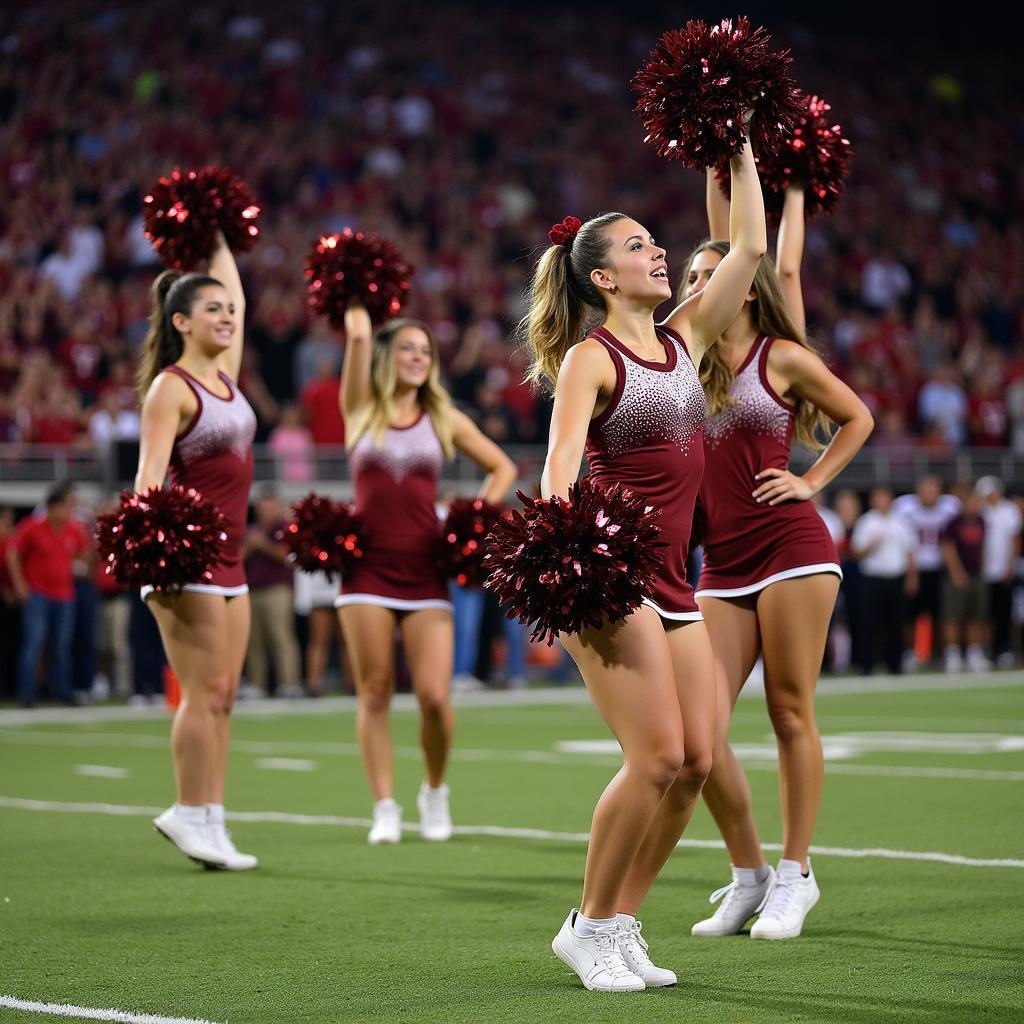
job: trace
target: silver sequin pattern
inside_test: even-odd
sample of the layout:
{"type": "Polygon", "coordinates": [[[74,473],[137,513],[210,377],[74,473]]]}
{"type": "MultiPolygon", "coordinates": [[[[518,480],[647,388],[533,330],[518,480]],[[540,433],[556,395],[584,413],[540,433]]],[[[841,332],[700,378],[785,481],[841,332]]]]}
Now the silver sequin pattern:
{"type": "Polygon", "coordinates": [[[676,352],[676,366],[670,371],[650,368],[618,353],[625,368],[623,391],[617,406],[599,429],[603,448],[608,456],[612,458],[651,442],[670,442],[685,454],[695,441],[699,443],[706,416],[705,396],[693,364],[676,342],[671,340],[676,352]]]}
{"type": "Polygon", "coordinates": [[[351,472],[354,476],[371,467],[382,467],[399,483],[413,472],[422,472],[436,479],[440,477],[443,464],[443,452],[429,416],[424,414],[414,426],[404,430],[388,429],[381,448],[368,433],[364,433],[352,450],[349,459],[351,472]]]}
{"type": "Polygon", "coordinates": [[[735,376],[730,392],[731,403],[726,405],[715,415],[709,418],[705,428],[705,436],[709,447],[714,449],[737,431],[772,437],[782,445],[786,445],[789,435],[791,413],[782,407],[765,388],[760,378],[759,366],[761,354],[759,349],[740,373],[735,376]]]}
{"type": "Polygon", "coordinates": [[[231,451],[241,462],[246,460],[256,432],[256,417],[250,405],[237,386],[231,384],[232,398],[228,400],[221,399],[204,391],[201,395],[202,410],[197,421],[189,432],[176,442],[175,449],[178,462],[186,467],[198,461],[231,451]]]}

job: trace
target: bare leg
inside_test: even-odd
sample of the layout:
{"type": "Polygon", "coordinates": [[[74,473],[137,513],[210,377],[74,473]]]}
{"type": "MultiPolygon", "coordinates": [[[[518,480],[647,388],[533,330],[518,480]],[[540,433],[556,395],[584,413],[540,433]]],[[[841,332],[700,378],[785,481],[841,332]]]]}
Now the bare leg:
{"type": "Polygon", "coordinates": [[[308,619],[309,632],[306,653],[306,676],[308,689],[311,694],[319,694],[322,690],[323,678],[326,668],[330,641],[336,627],[337,618],[332,609],[324,607],[313,607],[310,611],[308,619]]]}
{"type": "Polygon", "coordinates": [[[642,607],[623,622],[574,636],[563,635],[562,641],[580,669],[595,706],[619,742],[624,754],[624,765],[604,791],[595,809],[588,849],[581,911],[587,918],[608,919],[616,914],[623,882],[663,798],[679,774],[684,761],[683,730],[669,646],[661,620],[651,608],[642,607]]]}
{"type": "Polygon", "coordinates": [[[228,657],[231,674],[224,714],[217,721],[217,739],[214,756],[213,775],[207,803],[223,804],[230,739],[230,714],[233,708],[245,658],[250,627],[251,608],[248,593],[226,600],[226,606],[228,657]]]}
{"type": "Polygon", "coordinates": [[[752,800],[746,775],[728,743],[728,731],[735,702],[760,653],[760,636],[756,611],[752,599],[727,600],[716,598],[702,598],[700,603],[714,653],[718,690],[716,737],[712,769],[703,790],[703,796],[725,842],[733,866],[744,868],[759,868],[764,861],[752,808],[752,800]]]}
{"type": "Polygon", "coordinates": [[[813,701],[832,610],[840,582],[835,575],[821,574],[785,580],[770,586],[759,595],[757,607],[764,651],[766,699],[778,746],[785,858],[800,861],[803,870],[807,870],[807,856],[822,793],[824,769],[821,744],[815,719],[813,701]]]}
{"type": "Polygon", "coordinates": [[[678,698],[678,712],[684,724],[684,759],[682,768],[658,807],[657,812],[624,879],[617,910],[635,916],[641,903],[677,844],[691,817],[712,764],[716,717],[716,683],[713,653],[704,623],[694,622],[669,628],[667,635],[672,661],[678,698]]]}
{"type": "Polygon", "coordinates": [[[390,701],[394,690],[394,636],[398,618],[392,610],[371,605],[347,605],[339,609],[339,616],[353,667],[358,697],[357,718],[357,736],[369,785],[375,800],[393,797],[393,748],[389,726],[390,701]]]}
{"type": "Polygon", "coordinates": [[[451,612],[441,609],[425,609],[405,614],[400,623],[400,633],[421,713],[421,743],[424,751],[428,786],[436,789],[443,783],[454,730],[454,716],[450,700],[450,691],[453,657],[453,625],[451,612]]]}

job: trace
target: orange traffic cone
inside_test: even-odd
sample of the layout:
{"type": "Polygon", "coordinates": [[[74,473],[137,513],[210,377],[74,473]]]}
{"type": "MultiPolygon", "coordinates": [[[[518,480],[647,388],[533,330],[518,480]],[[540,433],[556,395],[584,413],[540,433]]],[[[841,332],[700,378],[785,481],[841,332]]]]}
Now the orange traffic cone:
{"type": "Polygon", "coordinates": [[[930,616],[922,614],[916,618],[914,633],[914,652],[918,664],[924,664],[932,660],[933,640],[933,625],[930,616]]]}

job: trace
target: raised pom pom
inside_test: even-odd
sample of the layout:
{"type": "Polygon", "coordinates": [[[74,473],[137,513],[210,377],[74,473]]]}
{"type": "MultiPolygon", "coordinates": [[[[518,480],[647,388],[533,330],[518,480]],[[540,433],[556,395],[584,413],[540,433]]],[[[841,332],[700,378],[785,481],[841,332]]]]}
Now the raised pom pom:
{"type": "Polygon", "coordinates": [[[320,237],[314,244],[307,258],[305,272],[308,282],[309,304],[317,314],[326,316],[331,325],[338,329],[343,327],[345,310],[350,302],[356,301],[364,305],[373,321],[381,322],[397,315],[408,297],[410,279],[415,268],[404,260],[394,244],[373,232],[354,231],[347,227],[342,233],[320,237]]]}
{"type": "Polygon", "coordinates": [[[307,497],[292,505],[293,517],[284,529],[282,538],[297,566],[307,572],[321,571],[328,575],[345,572],[354,562],[362,557],[361,537],[364,531],[362,520],[348,504],[310,493],[307,497]]]}
{"type": "Polygon", "coordinates": [[[761,28],[751,31],[748,18],[740,17],[734,23],[730,18],[710,27],[700,20],[690,21],[681,29],[664,32],[649,60],[634,74],[633,87],[638,96],[636,107],[647,133],[646,140],[663,156],[697,169],[714,166],[742,151],[745,135],[743,120],[745,110],[754,109],[750,133],[755,152],[773,153],[801,113],[801,99],[788,70],[792,60],[788,52],[770,50],[771,37],[761,28]]]}
{"type": "Polygon", "coordinates": [[[573,485],[569,498],[533,499],[516,492],[525,507],[502,515],[487,540],[488,552],[483,565],[489,574],[484,586],[494,591],[512,618],[533,626],[532,639],[546,640],[550,646],[558,632],[575,633],[622,619],[634,611],[653,587],[656,575],[663,562],[661,534],[654,507],[619,484],[604,490],[588,478],[573,485]]]}
{"type": "Polygon", "coordinates": [[[473,500],[457,499],[452,502],[439,537],[437,558],[439,567],[446,576],[453,579],[461,586],[479,587],[488,575],[482,563],[486,552],[484,541],[501,516],[501,508],[478,498],[473,500]]]}
{"type": "MultiPolygon", "coordinates": [[[[806,97],[806,106],[791,134],[786,136],[779,151],[773,155],[757,156],[756,160],[765,195],[766,212],[776,221],[781,215],[786,190],[793,186],[804,186],[804,210],[806,218],[832,213],[843,191],[852,149],[839,124],[829,124],[830,104],[816,96],[806,97]]],[[[728,168],[723,165],[716,169],[716,175],[723,192],[728,197],[731,191],[728,168]]]]}
{"type": "Polygon", "coordinates": [[[245,182],[227,167],[211,166],[185,172],[177,168],[169,176],[161,177],[143,198],[144,232],[167,267],[189,270],[212,254],[216,245],[216,232],[221,230],[232,253],[248,252],[258,240],[260,210],[245,182]]]}
{"type": "Polygon", "coordinates": [[[107,572],[128,590],[152,585],[157,591],[175,592],[187,584],[209,583],[212,579],[212,569],[223,561],[222,553],[226,537],[222,513],[194,489],[175,485],[164,488],[153,487],[142,493],[122,492],[118,509],[97,517],[96,536],[99,556],[107,572]]]}

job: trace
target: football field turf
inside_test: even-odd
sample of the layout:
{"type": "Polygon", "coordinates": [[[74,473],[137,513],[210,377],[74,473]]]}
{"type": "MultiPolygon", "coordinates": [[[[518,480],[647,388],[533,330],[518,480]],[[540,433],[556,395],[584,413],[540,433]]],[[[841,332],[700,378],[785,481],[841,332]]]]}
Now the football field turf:
{"type": "MultiPolygon", "coordinates": [[[[369,799],[356,749],[351,701],[248,706],[235,718],[228,807],[238,848],[260,855],[260,870],[235,874],[199,870],[156,834],[149,820],[173,799],[166,717],[120,709],[44,714],[0,711],[0,997],[0,1021],[31,1023],[84,1018],[36,1011],[49,1003],[232,1024],[371,1021],[504,1022],[971,1022],[1024,1020],[1024,674],[822,681],[818,709],[828,762],[814,861],[822,896],[798,941],[692,939],[689,926],[709,913],[708,894],[729,880],[729,863],[703,806],[640,914],[655,961],[678,972],[679,986],[629,996],[588,993],[550,951],[550,940],[579,896],[589,818],[596,798],[618,764],[600,720],[578,690],[473,697],[460,705],[450,781],[457,836],[447,844],[424,844],[411,828],[399,846],[370,848],[365,841],[369,799]]],[[[749,773],[763,840],[780,840],[776,769],[764,702],[755,696],[739,703],[731,736],[749,773]]],[[[420,776],[416,715],[404,700],[393,714],[398,799],[412,825],[420,776]]]]}

